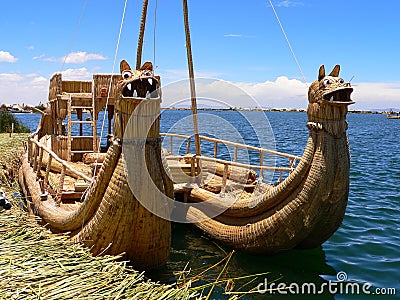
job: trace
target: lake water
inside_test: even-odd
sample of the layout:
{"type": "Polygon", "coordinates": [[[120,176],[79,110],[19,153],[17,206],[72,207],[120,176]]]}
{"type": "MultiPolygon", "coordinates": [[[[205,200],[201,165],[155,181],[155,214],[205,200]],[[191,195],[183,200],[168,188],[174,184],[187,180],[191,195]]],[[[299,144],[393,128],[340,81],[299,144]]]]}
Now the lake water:
{"type": "MultiPolygon", "coordinates": [[[[315,297],[319,299],[363,299],[367,298],[380,299],[400,299],[400,120],[388,120],[385,115],[370,115],[348,114],[349,127],[348,134],[351,151],[350,196],[345,218],[339,230],[321,247],[311,250],[293,250],[276,256],[253,256],[235,252],[230,267],[230,277],[269,272],[269,274],[260,276],[242,290],[248,290],[266,281],[270,283],[277,278],[280,283],[295,284],[312,283],[319,287],[332,281],[337,281],[337,276],[347,276],[347,282],[359,283],[360,287],[369,282],[372,286],[367,289],[371,295],[350,295],[343,292],[334,296],[328,292],[315,297]],[[390,288],[396,288],[396,295],[375,295],[394,292],[390,288]]],[[[168,264],[163,270],[149,274],[150,278],[172,283],[175,279],[173,272],[183,270],[188,261],[193,275],[197,274],[196,270],[213,264],[226,256],[224,252],[230,250],[217,245],[191,226],[173,223],[172,255],[168,264]]],[[[261,137],[267,139],[270,146],[276,145],[276,150],[297,155],[301,155],[306,143],[308,132],[305,125],[307,118],[306,113],[267,113],[272,132],[267,127],[261,137]],[[275,135],[275,141],[271,140],[271,132],[275,135]]],[[[222,111],[214,111],[209,113],[232,124],[234,128],[245,141],[258,146],[261,142],[254,139],[254,130],[247,121],[236,112],[222,111]]],[[[165,111],[162,116],[162,130],[167,131],[183,118],[189,115],[189,111],[165,111]]],[[[32,114],[14,115],[34,131],[40,116],[32,114]]],[[[230,136],[225,130],[224,126],[218,124],[203,122],[203,125],[217,130],[212,134],[229,140],[230,136]]],[[[245,295],[240,299],[273,299],[286,297],[277,292],[273,295],[268,293],[245,295]]],[[[256,128],[260,113],[254,112],[246,116],[256,128]]],[[[222,294],[222,289],[217,289],[213,299],[229,299],[222,294]]],[[[293,299],[311,299],[310,295],[296,295],[293,299]]],[[[218,273],[212,273],[202,283],[217,277],[218,273]]],[[[239,281],[238,287],[248,281],[239,281]]]]}

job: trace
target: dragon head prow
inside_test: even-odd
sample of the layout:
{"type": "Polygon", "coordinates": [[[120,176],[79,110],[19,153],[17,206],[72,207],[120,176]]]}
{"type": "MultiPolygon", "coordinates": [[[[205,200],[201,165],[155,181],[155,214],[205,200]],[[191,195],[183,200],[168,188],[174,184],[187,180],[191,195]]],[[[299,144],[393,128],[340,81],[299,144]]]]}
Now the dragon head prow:
{"type": "Polygon", "coordinates": [[[120,64],[120,68],[122,79],[120,83],[121,89],[121,96],[124,98],[148,99],[159,98],[159,77],[154,75],[153,66],[151,62],[145,62],[142,67],[138,70],[132,70],[128,63],[123,59],[120,64]]]}
{"type": "Polygon", "coordinates": [[[309,103],[307,112],[309,121],[307,124],[309,129],[316,130],[323,130],[335,136],[341,136],[346,133],[347,127],[346,117],[349,105],[355,103],[351,98],[351,93],[354,91],[349,82],[345,82],[342,78],[339,77],[340,65],[336,65],[330,74],[326,76],[324,64],[319,69],[318,79],[312,83],[309,89],[308,96],[309,103]]]}
{"type": "Polygon", "coordinates": [[[324,65],[321,65],[319,71],[318,79],[312,83],[309,89],[308,95],[309,103],[326,103],[332,105],[349,105],[355,103],[355,102],[351,100],[351,93],[354,91],[349,82],[345,82],[342,78],[339,77],[340,65],[336,65],[332,71],[329,75],[325,75],[325,69],[324,65]]]}

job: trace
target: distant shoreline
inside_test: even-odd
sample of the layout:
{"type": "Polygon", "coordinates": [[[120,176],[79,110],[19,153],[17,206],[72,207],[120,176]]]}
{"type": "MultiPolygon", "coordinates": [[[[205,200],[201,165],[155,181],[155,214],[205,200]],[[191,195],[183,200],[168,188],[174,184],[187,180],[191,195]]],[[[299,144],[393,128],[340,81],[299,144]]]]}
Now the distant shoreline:
{"type": "MultiPolygon", "coordinates": [[[[292,112],[296,113],[301,112],[307,112],[307,110],[305,109],[277,109],[273,108],[269,109],[257,108],[197,108],[198,111],[248,111],[271,112],[292,112]]],[[[388,111],[384,110],[380,111],[381,110],[349,110],[348,113],[351,114],[384,114],[386,115],[390,113],[400,113],[400,109],[398,110],[388,111]]],[[[182,107],[178,108],[172,107],[173,108],[167,107],[163,107],[165,108],[161,108],[162,110],[183,111],[189,111],[192,109],[188,107],[182,107]]]]}

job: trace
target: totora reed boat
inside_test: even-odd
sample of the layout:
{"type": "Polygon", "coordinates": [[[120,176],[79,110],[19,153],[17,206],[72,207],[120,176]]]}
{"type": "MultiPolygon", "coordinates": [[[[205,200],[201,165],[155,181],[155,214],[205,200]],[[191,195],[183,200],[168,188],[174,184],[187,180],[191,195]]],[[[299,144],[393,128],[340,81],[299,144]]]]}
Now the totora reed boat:
{"type": "Polygon", "coordinates": [[[399,112],[395,113],[391,111],[391,112],[388,113],[387,116],[388,119],[400,119],[400,114],[399,112]]]}
{"type": "Polygon", "coordinates": [[[19,176],[31,212],[39,216],[44,224],[56,232],[69,232],[73,241],[88,246],[94,254],[124,254],[136,268],[147,269],[159,267],[166,263],[169,257],[171,240],[171,221],[191,223],[213,238],[231,247],[250,253],[271,254],[295,248],[312,248],[321,245],[338,229],[344,217],[349,191],[349,175],[350,159],[346,117],[351,100],[352,86],[339,77],[339,64],[327,76],[324,66],[320,67],[317,80],[310,85],[308,95],[308,140],[302,157],[200,135],[197,120],[196,97],[188,20],[187,1],[183,0],[194,131],[192,135],[160,133],[160,108],[162,96],[160,77],[154,74],[152,62],[140,63],[147,8],[147,0],[144,3],[136,66],[133,70],[124,59],[120,65],[120,74],[95,74],[92,81],[64,81],[60,72],[50,79],[49,109],[41,118],[37,131],[29,137],[19,176]],[[109,137],[106,147],[101,147],[96,126],[102,110],[107,110],[109,137]],[[260,164],[240,163],[237,152],[243,150],[258,152],[260,164]],[[222,145],[234,148],[234,158],[228,161],[217,156],[218,149],[222,145]],[[266,156],[278,157],[289,162],[286,166],[269,166],[262,163],[266,156]],[[174,156],[172,146],[175,139],[186,141],[186,153],[174,156]],[[275,182],[264,182],[263,171],[274,171],[281,175],[275,182]],[[213,145],[214,155],[203,155],[201,147],[205,142],[213,145]],[[195,142],[195,153],[190,153],[191,140],[195,142]],[[169,149],[162,144],[162,140],[171,141],[169,149]]]}

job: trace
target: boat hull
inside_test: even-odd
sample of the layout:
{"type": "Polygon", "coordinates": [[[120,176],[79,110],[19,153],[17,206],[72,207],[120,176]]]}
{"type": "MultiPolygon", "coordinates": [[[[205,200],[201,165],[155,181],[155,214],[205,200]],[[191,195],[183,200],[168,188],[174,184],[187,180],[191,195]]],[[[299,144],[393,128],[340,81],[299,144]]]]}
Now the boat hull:
{"type": "Polygon", "coordinates": [[[343,219],[347,203],[349,188],[349,150],[346,136],[341,137],[340,142],[330,134],[321,132],[311,132],[302,160],[299,165],[288,178],[278,185],[272,188],[259,198],[256,205],[246,206],[245,204],[235,203],[233,209],[228,208],[223,214],[215,218],[200,222],[195,221],[199,219],[206,219],[205,213],[191,206],[186,218],[213,238],[242,251],[260,254],[273,254],[295,248],[314,248],[326,241],[339,227],[343,219]],[[244,213],[240,216],[240,210],[244,213]]]}

